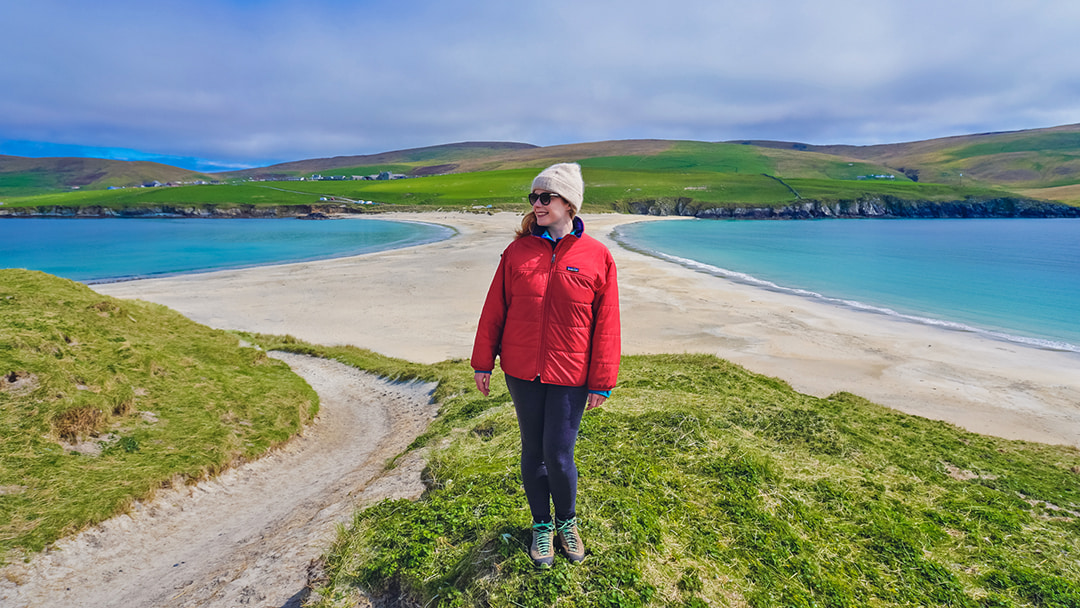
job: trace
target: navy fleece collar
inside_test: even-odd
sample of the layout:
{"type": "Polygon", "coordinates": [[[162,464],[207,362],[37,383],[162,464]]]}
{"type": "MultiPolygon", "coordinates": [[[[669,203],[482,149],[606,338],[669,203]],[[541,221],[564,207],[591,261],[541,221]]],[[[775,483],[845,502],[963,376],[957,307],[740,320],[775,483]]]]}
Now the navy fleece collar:
{"type": "MultiPolygon", "coordinates": [[[[547,228],[536,225],[533,229],[533,235],[554,242],[558,242],[550,234],[547,228]]],[[[573,219],[573,228],[571,234],[579,238],[581,237],[584,232],[584,224],[580,217],[576,216],[573,219]]]]}

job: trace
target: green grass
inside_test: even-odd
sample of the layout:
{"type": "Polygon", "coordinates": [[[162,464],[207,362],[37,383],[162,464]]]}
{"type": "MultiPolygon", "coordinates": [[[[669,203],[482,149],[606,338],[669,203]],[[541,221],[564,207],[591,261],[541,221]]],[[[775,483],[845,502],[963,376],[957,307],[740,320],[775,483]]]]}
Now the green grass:
{"type": "Polygon", "coordinates": [[[268,358],[263,351],[241,345],[237,336],[203,327],[162,306],[101,296],[83,285],[38,272],[0,269],[0,562],[13,551],[35,552],[58,538],[122,512],[133,502],[176,480],[198,480],[238,460],[255,458],[294,435],[314,416],[318,403],[316,394],[283,363],[268,358]],[[100,449],[98,456],[74,450],[75,446],[100,449]]]}
{"type": "Polygon", "coordinates": [[[1080,152],[1080,132],[1050,132],[1016,136],[1002,137],[990,142],[972,143],[941,151],[941,153],[954,159],[966,159],[982,156],[1023,152],[1036,152],[1063,151],[1074,157],[1080,152]]]}
{"type": "Polygon", "coordinates": [[[784,383],[707,355],[624,356],[619,388],[603,408],[585,416],[576,452],[580,469],[579,512],[590,556],[577,567],[560,558],[551,571],[536,571],[527,556],[528,514],[517,465],[518,441],[513,406],[498,376],[490,399],[475,393],[467,364],[461,360],[407,370],[392,361],[354,348],[331,349],[278,342],[275,346],[324,355],[380,373],[418,374],[439,381],[440,417],[414,445],[429,448],[428,491],[418,501],[386,501],[359,513],[326,558],[329,581],[319,591],[321,608],[354,605],[357,590],[402,595],[410,605],[449,606],[1080,606],[1080,450],[978,436],[945,424],[895,412],[842,392],[824,400],[797,393],[784,383]]]}
{"type": "MultiPolygon", "coordinates": [[[[799,200],[783,183],[792,186],[802,199],[836,200],[888,195],[917,200],[964,200],[974,197],[1001,196],[1004,192],[980,187],[909,182],[902,175],[896,180],[855,180],[858,175],[887,170],[870,164],[846,163],[819,153],[814,163],[794,162],[791,152],[772,151],[767,154],[752,146],[678,142],[666,151],[651,155],[588,158],[582,161],[586,183],[586,210],[596,212],[633,210],[643,205],[680,203],[688,210],[737,206],[782,206],[799,200]],[[779,164],[788,167],[781,181],[773,177],[779,164]]],[[[354,200],[371,200],[383,204],[378,210],[466,209],[491,206],[498,209],[521,209],[532,179],[542,166],[381,181],[329,181],[273,182],[73,192],[7,199],[7,207],[98,206],[118,209],[166,205],[221,208],[247,206],[318,205],[320,197],[343,197],[354,200]]]]}
{"type": "Polygon", "coordinates": [[[22,173],[0,173],[0,197],[8,198],[40,195],[48,193],[53,193],[59,190],[67,190],[59,181],[58,176],[40,172],[26,172],[22,173]]]}
{"type": "MultiPolygon", "coordinates": [[[[317,201],[301,197],[233,190],[226,193],[210,189],[112,194],[104,198],[67,196],[73,187],[98,191],[108,186],[133,185],[156,179],[163,182],[189,182],[195,179],[237,181],[242,177],[276,172],[291,175],[368,175],[385,170],[414,175],[460,171],[466,185],[459,191],[442,189],[447,183],[408,186],[338,182],[328,186],[295,181],[278,184],[282,189],[346,196],[412,208],[431,206],[509,205],[517,190],[503,188],[498,177],[523,168],[534,173],[552,162],[577,161],[586,169],[586,178],[597,171],[624,176],[612,184],[623,188],[614,194],[625,194],[627,189],[663,190],[682,177],[693,178],[678,186],[696,189],[676,195],[694,205],[784,204],[765,180],[744,185],[751,191],[731,185],[727,190],[700,190],[704,174],[730,185],[741,177],[768,175],[784,180],[826,180],[832,183],[819,186],[832,197],[850,199],[863,192],[870,196],[895,196],[889,187],[914,180],[920,184],[908,192],[918,200],[944,200],[947,195],[924,195],[921,186],[931,184],[952,189],[952,200],[963,201],[991,188],[1001,197],[1021,189],[1029,191],[1080,184],[1080,131],[1075,124],[1054,128],[872,146],[822,146],[659,140],[627,140],[535,147],[493,144],[453,144],[364,156],[299,161],[271,167],[208,176],[153,163],[79,159],[26,159],[7,156],[0,165],[0,199],[9,204],[127,205],[181,203],[195,205],[264,205],[309,204],[317,201]],[[893,175],[890,180],[864,180],[865,175],[893,175]]],[[[628,197],[602,193],[592,202],[603,208],[615,208],[628,197]]]]}
{"type": "Polygon", "coordinates": [[[33,158],[0,156],[0,195],[3,199],[77,189],[104,189],[110,186],[135,185],[157,180],[163,182],[203,180],[210,180],[206,175],[158,163],[142,161],[123,161],[88,158],[33,158]]]}
{"type": "Polygon", "coordinates": [[[784,180],[790,185],[805,199],[826,201],[851,200],[864,197],[891,196],[906,200],[921,201],[955,201],[967,198],[986,199],[1008,196],[1008,193],[1001,190],[982,187],[959,188],[951,185],[930,183],[915,183],[908,181],[866,181],[852,182],[818,179],[801,179],[795,178],[784,180]]]}
{"type": "Polygon", "coordinates": [[[311,190],[308,186],[319,182],[274,182],[269,184],[249,183],[233,185],[196,185],[172,187],[140,188],[128,188],[112,190],[92,190],[49,194],[29,197],[7,198],[6,207],[66,206],[76,207],[99,206],[117,209],[161,205],[234,207],[244,205],[300,205],[318,203],[319,192],[311,190]]]}
{"type": "MultiPolygon", "coordinates": [[[[536,572],[526,554],[529,519],[517,465],[519,445],[513,408],[498,372],[489,398],[477,394],[465,360],[419,365],[351,347],[320,347],[286,337],[244,335],[262,347],[329,357],[392,379],[436,380],[440,415],[411,447],[427,449],[427,492],[417,501],[385,501],[358,513],[325,558],[328,578],[316,598],[320,607],[352,606],[358,589],[396,594],[419,606],[1013,606],[1078,607],[1080,599],[1080,450],[992,438],[887,409],[845,392],[823,399],[797,393],[784,383],[707,355],[624,356],[619,388],[602,408],[585,416],[578,444],[579,512],[590,556],[576,567],[559,558],[551,571],[536,572]]],[[[239,458],[253,458],[294,433],[315,411],[315,395],[286,366],[238,343],[238,336],[202,327],[158,305],[106,298],[78,284],[35,272],[0,270],[0,429],[0,548],[27,552],[116,512],[178,475],[198,479],[239,458]],[[76,453],[60,443],[78,441],[103,448],[98,456],[76,453]]]]}
{"type": "Polygon", "coordinates": [[[580,162],[583,168],[619,169],[633,171],[668,172],[692,172],[741,173],[746,174],[775,173],[775,165],[755,147],[730,144],[683,141],[674,143],[670,149],[654,155],[601,157],[585,159],[580,162]]]}

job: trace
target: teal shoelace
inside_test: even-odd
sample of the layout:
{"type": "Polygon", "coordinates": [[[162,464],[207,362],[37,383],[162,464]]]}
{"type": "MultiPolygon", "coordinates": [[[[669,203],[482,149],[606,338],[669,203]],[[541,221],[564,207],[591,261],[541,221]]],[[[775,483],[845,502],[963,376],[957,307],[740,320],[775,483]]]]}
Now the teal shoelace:
{"type": "Polygon", "coordinates": [[[562,533],[569,549],[575,552],[579,550],[579,538],[576,532],[576,518],[572,518],[564,522],[561,522],[558,527],[558,532],[562,533]]]}
{"type": "Polygon", "coordinates": [[[555,532],[555,527],[553,523],[533,523],[533,529],[536,534],[536,539],[537,549],[542,555],[546,555],[552,552],[553,533],[555,532]]]}

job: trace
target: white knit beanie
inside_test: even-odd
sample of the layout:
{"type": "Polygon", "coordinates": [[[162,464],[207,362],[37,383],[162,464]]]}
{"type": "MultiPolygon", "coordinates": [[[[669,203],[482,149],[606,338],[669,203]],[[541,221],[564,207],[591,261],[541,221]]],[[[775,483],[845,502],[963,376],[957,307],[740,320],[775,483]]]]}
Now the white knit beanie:
{"type": "Polygon", "coordinates": [[[583,200],[584,185],[580,166],[576,163],[559,163],[546,168],[532,181],[532,190],[539,189],[556,193],[573,207],[576,213],[580,213],[583,200]]]}

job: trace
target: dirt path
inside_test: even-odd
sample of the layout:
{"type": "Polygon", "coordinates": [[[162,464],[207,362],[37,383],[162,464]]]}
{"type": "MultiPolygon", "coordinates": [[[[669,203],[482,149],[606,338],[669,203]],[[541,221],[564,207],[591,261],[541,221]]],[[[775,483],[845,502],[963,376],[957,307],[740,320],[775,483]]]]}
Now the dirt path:
{"type": "Polygon", "coordinates": [[[208,482],[162,492],[151,502],[60,542],[28,563],[14,563],[0,570],[0,607],[172,607],[299,606],[305,596],[309,565],[325,551],[336,536],[336,523],[348,521],[355,507],[389,497],[413,497],[421,492],[419,456],[380,476],[389,458],[402,452],[433,418],[437,407],[430,401],[434,385],[387,382],[338,362],[274,352],[310,383],[320,396],[320,415],[304,434],[269,456],[229,471],[208,482]]]}

